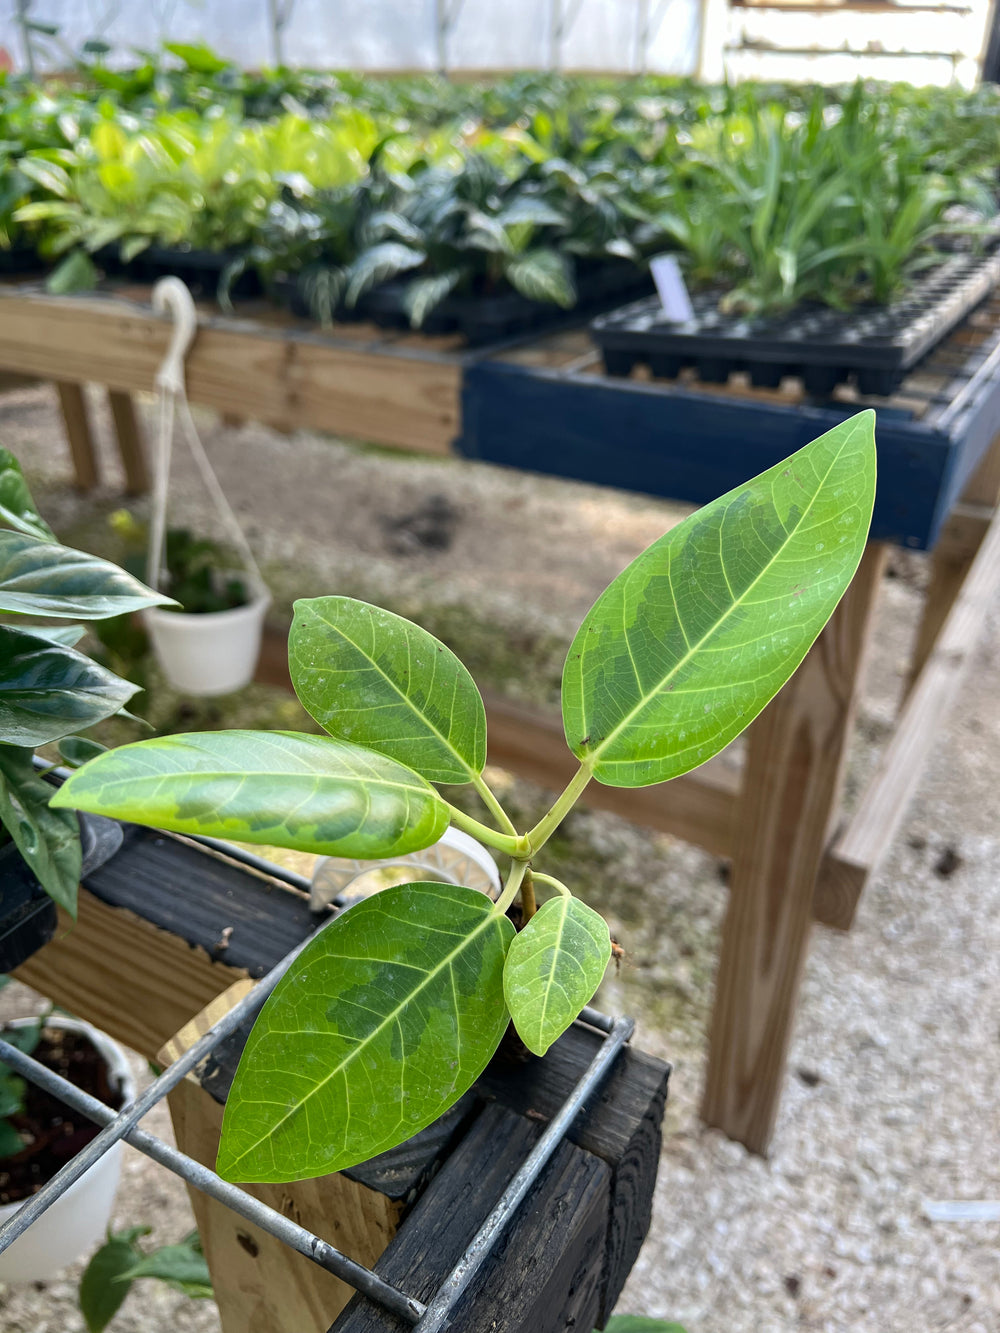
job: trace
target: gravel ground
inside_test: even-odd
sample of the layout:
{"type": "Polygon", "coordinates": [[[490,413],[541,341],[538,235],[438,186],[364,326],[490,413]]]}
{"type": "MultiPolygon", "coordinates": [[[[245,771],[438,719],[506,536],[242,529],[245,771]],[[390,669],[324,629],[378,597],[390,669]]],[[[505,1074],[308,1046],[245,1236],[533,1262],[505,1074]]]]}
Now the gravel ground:
{"type": "MultiPolygon", "coordinates": [[[[928,1200],[1000,1200],[1000,1122],[995,1091],[1000,1073],[1000,772],[996,658],[1000,623],[999,605],[986,615],[976,662],[884,870],[869,886],[851,934],[815,931],[798,1010],[788,1081],[771,1155],[765,1162],[699,1125],[697,1117],[717,934],[726,898],[718,863],[697,850],[600,813],[576,812],[551,850],[563,877],[588,886],[584,896],[608,916],[628,958],[604,986],[603,1005],[637,1014],[640,1044],[675,1063],[652,1231],[618,1309],[681,1319],[692,1333],[926,1333],[993,1333],[1000,1328],[1000,1224],[929,1222],[922,1208],[928,1200]]],[[[549,695],[559,653],[587,605],[612,575],[683,512],[650,500],[475,466],[405,457],[304,435],[285,438],[256,427],[224,431],[205,418],[205,434],[213,459],[262,559],[280,604],[295,595],[338,590],[412,610],[468,647],[476,666],[525,698],[549,695]],[[449,549],[426,549],[419,539],[452,528],[449,549]]],[[[120,502],[109,458],[109,488],[84,501],[70,491],[65,450],[48,393],[38,390],[0,398],[0,440],[23,458],[57,530],[108,545],[105,515],[120,502]]],[[[848,792],[856,798],[891,725],[922,590],[923,560],[900,555],[885,586],[873,662],[855,738],[848,792]]],[[[156,1168],[132,1159],[118,1203],[118,1224],[155,1220],[157,1242],[176,1239],[191,1226],[184,1194],[156,1168]]],[[[13,1333],[79,1329],[72,1273],[42,1289],[0,1292],[1,1327],[13,1333]]],[[[213,1310],[148,1286],[125,1307],[113,1328],[207,1332],[218,1327],[213,1310]]],[[[210,511],[180,456],[174,521],[210,522],[210,511]]],[[[538,810],[543,794],[500,773],[493,775],[513,812],[538,810]]],[[[12,986],[2,996],[5,1011],[26,1001],[12,986]]]]}

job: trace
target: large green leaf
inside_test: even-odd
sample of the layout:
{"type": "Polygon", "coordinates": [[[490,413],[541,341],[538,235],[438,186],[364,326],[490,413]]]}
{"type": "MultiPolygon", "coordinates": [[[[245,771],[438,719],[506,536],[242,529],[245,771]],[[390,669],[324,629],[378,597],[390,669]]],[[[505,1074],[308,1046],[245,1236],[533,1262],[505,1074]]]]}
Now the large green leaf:
{"type": "Polygon", "coordinates": [[[515,938],[509,950],[504,972],[504,992],[507,1005],[520,1038],[531,1051],[541,1056],[570,1025],[597,990],[611,956],[610,928],[600,915],[574,897],[561,894],[545,903],[515,938]]]}
{"type": "Polygon", "coordinates": [[[78,820],[72,811],[53,809],[49,799],[58,793],[34,771],[31,750],[0,743],[0,821],[10,834],[19,851],[39,881],[54,900],[75,917],[78,885],[82,858],[78,820]]]}
{"type": "Polygon", "coordinates": [[[52,803],[170,830],[363,859],[391,856],[428,847],[440,837],[450,820],[447,806],[425,780],[388,758],[342,741],[291,732],[223,731],[152,739],[117,748],[92,760],[66,781],[52,803]]]}
{"type": "Polygon", "coordinates": [[[296,601],[289,641],[289,667],[296,692],[309,713],[331,734],[371,748],[400,761],[432,782],[465,783],[482,771],[486,755],[486,719],[482,700],[470,673],[450,650],[419,626],[377,607],[342,596],[296,601]]]}
{"type": "Polygon", "coordinates": [[[564,670],[562,693],[564,726],[569,747],[599,781],[611,786],[635,787],[663,781],[694,768],[722,749],[754,719],[798,666],[848,586],[863,553],[871,517],[875,486],[874,414],[869,410],[851,418],[781,463],[701,509],[649,547],[608,588],[589,611],[572,644],[564,670]]]}
{"type": "Polygon", "coordinates": [[[345,1168],[398,1144],[436,1119],[466,1091],[488,1062],[508,1024],[501,975],[513,927],[486,896],[461,886],[419,883],[387,889],[362,902],[334,920],[309,943],[274,990],[251,1033],[227,1101],[217,1168],[226,1180],[281,1181],[313,1177],[345,1168]]]}
{"type": "Polygon", "coordinates": [[[0,447],[0,521],[27,535],[46,542],[55,542],[54,534],[38,512],[18,461],[8,450],[0,447]]]}
{"type": "Polygon", "coordinates": [[[129,574],[107,561],[27,534],[3,531],[0,535],[0,611],[63,618],[103,619],[149,606],[174,604],[171,599],[153,591],[129,574]]]}
{"type": "Polygon", "coordinates": [[[33,747],[68,736],[118,712],[139,690],[75,649],[51,642],[48,638],[0,624],[0,743],[33,747]]]}

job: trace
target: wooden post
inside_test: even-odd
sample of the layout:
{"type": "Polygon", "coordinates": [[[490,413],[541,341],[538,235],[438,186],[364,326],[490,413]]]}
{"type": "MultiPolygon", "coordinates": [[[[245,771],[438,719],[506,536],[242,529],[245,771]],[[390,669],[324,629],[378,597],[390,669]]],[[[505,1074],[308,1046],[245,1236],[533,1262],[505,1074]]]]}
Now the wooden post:
{"type": "Polygon", "coordinates": [[[99,467],[90,426],[82,384],[57,380],[56,386],[74,468],[77,488],[82,491],[91,490],[99,484],[99,467]]]}
{"type": "MultiPolygon", "coordinates": [[[[187,1187],[212,1280],[223,1333],[243,1333],[254,1329],[310,1333],[324,1333],[355,1293],[345,1283],[191,1186],[187,1187]]],[[[287,1185],[245,1185],[246,1191],[315,1233],[353,1258],[371,1268],[397,1230],[403,1204],[339,1174],[287,1185]]],[[[176,1141],[180,1150],[214,1170],[224,1108],[189,1074],[168,1097],[176,1141]]],[[[241,980],[216,999],[169,1041],[159,1055],[165,1065],[178,1058],[243,996],[253,983],[241,980]]]]}
{"type": "Polygon", "coordinates": [[[964,583],[992,513],[1000,501],[1000,435],[997,435],[963,491],[960,503],[946,522],[930,559],[931,573],[923,612],[915,640],[909,685],[912,691],[935,646],[945,621],[964,583]]]}
{"type": "Polygon", "coordinates": [[[126,494],[139,496],[149,490],[149,479],[141,430],[132,396],[128,393],[108,390],[108,400],[126,479],[126,494]]]}
{"type": "Polygon", "coordinates": [[[870,544],[848,592],[801,667],[752,727],[737,828],[730,897],[723,930],[702,1117],[757,1153],[766,1153],[774,1127],[799,983],[807,949],[816,879],[840,793],[847,738],[850,734],[876,593],[888,550],[882,544],[870,544]]]}

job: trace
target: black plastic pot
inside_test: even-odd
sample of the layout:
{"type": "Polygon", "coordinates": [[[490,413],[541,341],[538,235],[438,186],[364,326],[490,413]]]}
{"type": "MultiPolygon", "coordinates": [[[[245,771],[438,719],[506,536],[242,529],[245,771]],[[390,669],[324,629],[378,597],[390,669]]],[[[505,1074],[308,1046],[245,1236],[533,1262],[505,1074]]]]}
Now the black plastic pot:
{"type": "MultiPolygon", "coordinates": [[[[57,906],[39,883],[13,843],[9,842],[0,849],[0,973],[8,972],[19,966],[53,937],[57,924],[57,906]]],[[[120,823],[99,816],[79,815],[83,858],[81,880],[110,859],[122,844],[123,832],[120,823]]]]}
{"type": "Polygon", "coordinates": [[[15,245],[8,249],[0,248],[0,274],[11,275],[24,275],[44,272],[50,265],[31,245],[15,245]]]}
{"type": "Polygon", "coordinates": [[[816,304],[802,305],[781,316],[753,318],[719,311],[720,291],[697,293],[692,299],[696,319],[684,325],[667,321],[655,296],[595,319],[590,327],[610,375],[628,375],[638,362],[647,363],[654,377],[675,378],[685,367],[693,367],[702,381],[724,383],[734,371],[748,372],[755,387],[777,388],[784,376],[799,376],[809,394],[824,397],[839,383],[854,377],[861,393],[886,396],[894,392],[902,380],[1000,281],[1000,252],[981,256],[953,255],[918,278],[904,295],[885,306],[865,305],[844,312],[816,304]]]}
{"type": "MultiPolygon", "coordinates": [[[[154,282],[165,276],[176,276],[182,279],[194,294],[212,298],[216,297],[222,275],[227,266],[240,257],[239,251],[215,251],[164,247],[151,245],[127,262],[118,261],[117,270],[140,282],[154,282]]],[[[233,282],[229,293],[231,297],[246,298],[260,296],[262,289],[258,274],[251,268],[247,268],[233,282]]]]}

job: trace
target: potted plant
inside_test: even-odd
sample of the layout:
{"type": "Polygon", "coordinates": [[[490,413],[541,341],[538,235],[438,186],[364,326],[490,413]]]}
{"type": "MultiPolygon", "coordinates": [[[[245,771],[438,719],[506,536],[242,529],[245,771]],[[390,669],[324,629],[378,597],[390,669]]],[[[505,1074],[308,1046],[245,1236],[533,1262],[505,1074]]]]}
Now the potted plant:
{"type": "MultiPolygon", "coordinates": [[[[66,762],[75,762],[99,748],[78,733],[122,710],[137,688],[94,662],[74,646],[85,632],[81,624],[22,624],[26,616],[58,621],[98,620],[167,601],[115,565],[58,544],[36,508],[15,457],[0,448],[0,520],[8,529],[0,532],[0,610],[19,620],[0,625],[0,823],[4,845],[0,846],[0,972],[17,967],[54,933],[57,903],[75,916],[77,888],[84,865],[80,822],[72,813],[51,808],[52,788],[35,768],[34,753],[37,746],[57,743],[66,762]]],[[[115,848],[91,826],[86,832],[90,868],[115,848]]]]}
{"type": "MultiPolygon", "coordinates": [[[[58,1099],[0,1067],[0,1223],[5,1221],[98,1133],[100,1128],[58,1099]]],[[[0,1255],[0,1282],[23,1282],[49,1279],[94,1246],[107,1229],[118,1182],[122,1150],[119,1142],[106,1153],[57,1200],[34,1225],[0,1255]]],[[[135,1085],[125,1054],[112,1040],[89,1025],[69,1016],[51,1014],[46,1017],[15,1020],[1,1030],[4,1038],[116,1110],[135,1097],[135,1085]]]]}
{"type": "Polygon", "coordinates": [[[150,607],[142,613],[158,662],[174,688],[200,697],[227,694],[248,684],[253,677],[259,654],[264,620],[271,598],[263,587],[251,591],[247,577],[234,571],[232,557],[220,543],[191,534],[187,529],[169,529],[165,539],[166,588],[178,608],[150,607]]]}
{"type": "Polygon", "coordinates": [[[874,413],[862,412],[671,529],[616,578],[588,612],[569,650],[561,687],[566,738],[580,768],[548,812],[531,830],[517,830],[484,778],[487,720],[476,685],[456,656],[421,628],[375,607],[337,596],[297,602],[289,646],[290,672],[300,699],[327,734],[230,731],[144,741],[98,756],[71,776],[54,799],[58,808],[99,812],[159,827],[347,857],[378,858],[428,847],[451,823],[507,857],[508,866],[498,899],[462,886],[422,882],[389,887],[344,911],[309,942],[267,1000],[248,1039],[226,1106],[217,1170],[227,1179],[263,1182],[309,1178],[346,1168],[396,1145],[436,1119],[468,1089],[489,1061],[510,1021],[529,1050],[542,1054],[592,998],[612,953],[608,927],[600,916],[543,869],[545,844],[592,780],[628,788],[666,781],[710,759],[748,725],[798,666],[852,578],[866,544],[875,488],[874,413]],[[468,783],[482,799],[486,823],[459,810],[437,788],[468,783]],[[519,930],[509,914],[520,894],[519,930]]]}

